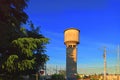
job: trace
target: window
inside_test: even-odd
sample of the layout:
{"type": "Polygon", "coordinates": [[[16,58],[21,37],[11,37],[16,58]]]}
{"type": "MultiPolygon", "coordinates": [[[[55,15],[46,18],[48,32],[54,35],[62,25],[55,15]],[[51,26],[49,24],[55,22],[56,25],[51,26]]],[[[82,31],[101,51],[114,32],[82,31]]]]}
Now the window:
{"type": "Polygon", "coordinates": [[[72,48],[72,45],[67,46],[70,48],[72,48]]]}
{"type": "Polygon", "coordinates": [[[76,47],[76,45],[73,45],[73,47],[76,47]]]}

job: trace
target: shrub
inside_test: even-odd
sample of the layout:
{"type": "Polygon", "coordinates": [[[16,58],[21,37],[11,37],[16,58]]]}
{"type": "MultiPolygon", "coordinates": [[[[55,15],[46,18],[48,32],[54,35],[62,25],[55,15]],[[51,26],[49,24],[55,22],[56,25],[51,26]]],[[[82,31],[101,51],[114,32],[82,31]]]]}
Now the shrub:
{"type": "Polygon", "coordinates": [[[65,76],[61,74],[54,74],[51,76],[52,80],[65,80],[65,76]]]}

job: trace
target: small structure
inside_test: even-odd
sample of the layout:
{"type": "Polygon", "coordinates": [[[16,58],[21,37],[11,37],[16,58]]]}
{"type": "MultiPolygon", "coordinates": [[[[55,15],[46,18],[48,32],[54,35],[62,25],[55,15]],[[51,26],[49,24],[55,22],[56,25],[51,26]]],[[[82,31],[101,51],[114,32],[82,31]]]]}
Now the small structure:
{"type": "Polygon", "coordinates": [[[64,32],[64,43],[66,46],[66,72],[67,80],[76,80],[77,68],[77,44],[79,44],[79,36],[80,30],[73,28],[68,28],[70,29],[66,29],[64,32]]]}

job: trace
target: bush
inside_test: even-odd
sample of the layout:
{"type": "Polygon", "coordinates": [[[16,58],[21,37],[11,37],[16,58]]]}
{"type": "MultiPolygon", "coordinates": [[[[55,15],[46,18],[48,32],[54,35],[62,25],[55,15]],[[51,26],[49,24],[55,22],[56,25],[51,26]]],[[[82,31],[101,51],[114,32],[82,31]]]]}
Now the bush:
{"type": "Polygon", "coordinates": [[[82,78],[78,75],[76,75],[77,80],[78,79],[80,79],[82,78]]]}
{"type": "Polygon", "coordinates": [[[65,76],[61,74],[53,74],[51,77],[52,80],[65,80],[65,76]]]}

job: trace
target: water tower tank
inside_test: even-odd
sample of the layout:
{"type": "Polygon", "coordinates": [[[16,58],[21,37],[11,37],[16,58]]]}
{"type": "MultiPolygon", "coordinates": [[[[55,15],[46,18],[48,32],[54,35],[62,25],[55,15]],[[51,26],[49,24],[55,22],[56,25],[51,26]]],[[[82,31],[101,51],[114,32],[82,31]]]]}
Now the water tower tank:
{"type": "Polygon", "coordinates": [[[64,32],[64,42],[65,44],[69,42],[73,42],[78,44],[79,42],[79,34],[80,30],[73,28],[68,28],[70,29],[66,29],[64,32]]]}

